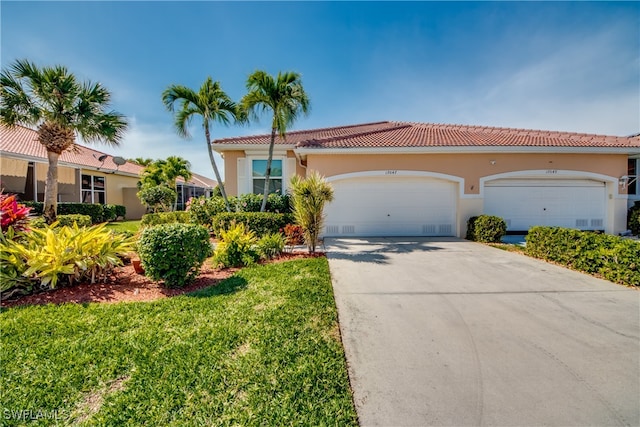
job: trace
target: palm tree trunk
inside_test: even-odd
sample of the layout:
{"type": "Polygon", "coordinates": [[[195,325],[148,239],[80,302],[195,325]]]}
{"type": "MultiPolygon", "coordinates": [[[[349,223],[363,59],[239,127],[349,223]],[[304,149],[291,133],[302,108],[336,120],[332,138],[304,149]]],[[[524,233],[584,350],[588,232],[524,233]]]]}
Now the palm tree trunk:
{"type": "Polygon", "coordinates": [[[43,215],[48,225],[55,222],[57,218],[57,206],[58,184],[58,161],[60,154],[51,151],[47,151],[48,161],[48,170],[45,184],[44,205],[43,215]]]}
{"type": "Polygon", "coordinates": [[[223,181],[221,179],[219,171],[216,164],[210,140],[210,134],[209,130],[208,125],[205,125],[205,136],[206,134],[208,152],[211,164],[214,170],[215,175],[218,182],[225,205],[228,212],[231,212],[230,204],[229,203],[225,189],[223,181]]]}
{"type": "Polygon", "coordinates": [[[276,132],[276,128],[273,126],[272,130],[267,162],[266,168],[265,179],[264,193],[260,212],[264,212],[266,208],[267,199],[269,194],[269,188],[271,171],[271,167],[274,147],[275,141],[276,132]]]}

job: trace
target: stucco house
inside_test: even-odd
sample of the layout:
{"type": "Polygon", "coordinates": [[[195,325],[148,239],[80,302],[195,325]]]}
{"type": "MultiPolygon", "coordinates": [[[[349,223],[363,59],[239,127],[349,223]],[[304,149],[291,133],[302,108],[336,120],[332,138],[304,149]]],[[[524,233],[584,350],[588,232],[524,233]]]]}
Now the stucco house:
{"type": "MultiPolygon", "coordinates": [[[[325,236],[465,236],[468,217],[481,214],[499,215],[506,220],[509,232],[524,232],[534,225],[552,225],[617,233],[625,231],[627,210],[640,195],[637,177],[640,166],[640,139],[638,135],[627,137],[491,127],[396,122],[379,122],[364,124],[289,132],[284,140],[277,138],[272,169],[273,188],[286,191],[291,175],[298,174],[304,177],[308,170],[318,170],[334,186],[335,200],[326,207],[325,236]]],[[[224,157],[226,190],[230,194],[261,193],[264,185],[264,174],[270,135],[258,135],[215,140],[212,147],[224,157]]]]}
{"type": "MultiPolygon", "coordinates": [[[[58,165],[58,201],[125,205],[128,219],[138,219],[147,211],[135,194],[138,192],[137,183],[143,167],[130,162],[118,165],[112,155],[78,144],[75,149],[64,152],[60,157],[58,165]]],[[[0,125],[0,187],[6,192],[18,195],[21,200],[43,201],[45,183],[48,166],[46,151],[37,140],[37,133],[32,129],[20,126],[9,128],[0,125]]],[[[185,204],[189,197],[210,194],[218,182],[194,173],[190,182],[178,179],[179,207],[185,204]]]]}

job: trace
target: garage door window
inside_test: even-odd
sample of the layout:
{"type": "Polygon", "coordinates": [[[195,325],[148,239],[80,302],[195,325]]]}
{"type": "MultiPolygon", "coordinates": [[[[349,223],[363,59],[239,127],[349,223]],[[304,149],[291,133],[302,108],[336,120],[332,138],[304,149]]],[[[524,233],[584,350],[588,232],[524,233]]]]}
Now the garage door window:
{"type": "MultiPolygon", "coordinates": [[[[252,160],[253,194],[264,194],[265,178],[266,175],[267,159],[252,160]]],[[[282,192],[282,183],[283,173],[282,160],[273,159],[271,165],[271,171],[269,183],[269,193],[282,192]]]]}

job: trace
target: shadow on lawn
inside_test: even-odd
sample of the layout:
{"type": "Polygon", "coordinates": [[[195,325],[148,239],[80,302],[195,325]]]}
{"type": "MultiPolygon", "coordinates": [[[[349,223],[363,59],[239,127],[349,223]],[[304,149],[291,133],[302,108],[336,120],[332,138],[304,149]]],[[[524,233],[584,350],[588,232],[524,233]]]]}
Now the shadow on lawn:
{"type": "Polygon", "coordinates": [[[234,275],[222,281],[215,286],[204,288],[184,295],[188,297],[201,298],[206,298],[219,295],[233,294],[246,288],[248,284],[245,278],[234,275]]]}

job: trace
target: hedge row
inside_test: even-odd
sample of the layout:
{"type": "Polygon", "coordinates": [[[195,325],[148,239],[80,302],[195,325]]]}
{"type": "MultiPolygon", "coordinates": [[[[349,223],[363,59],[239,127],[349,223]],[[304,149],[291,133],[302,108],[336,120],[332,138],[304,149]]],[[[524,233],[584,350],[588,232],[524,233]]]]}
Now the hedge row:
{"type": "MultiPolygon", "coordinates": [[[[106,221],[113,221],[120,217],[124,218],[126,215],[126,207],[121,205],[105,204],[106,205],[83,203],[72,203],[64,202],[58,204],[57,213],[60,215],[89,215],[93,224],[100,223],[106,221]]],[[[20,202],[31,209],[31,214],[39,215],[43,214],[44,202],[24,201],[20,202]]]]}
{"type": "Polygon", "coordinates": [[[277,233],[288,224],[294,223],[294,219],[292,214],[285,214],[266,212],[226,212],[216,215],[213,219],[212,225],[214,232],[218,233],[220,229],[228,230],[232,225],[241,223],[245,225],[246,229],[254,232],[259,236],[270,234],[277,233]]]}
{"type": "Polygon", "coordinates": [[[617,236],[557,227],[547,227],[537,226],[531,228],[526,238],[526,252],[531,256],[559,263],[583,272],[600,275],[607,280],[626,285],[640,286],[640,241],[627,239],[617,236]]]}
{"type": "Polygon", "coordinates": [[[164,224],[181,223],[191,223],[191,216],[189,212],[179,211],[175,211],[173,212],[168,212],[152,213],[143,215],[141,222],[141,226],[146,227],[164,224]]]}
{"type": "Polygon", "coordinates": [[[500,217],[488,215],[482,215],[470,217],[467,223],[467,230],[466,239],[474,241],[489,243],[499,243],[506,232],[507,226],[505,221],[500,217]]]}

